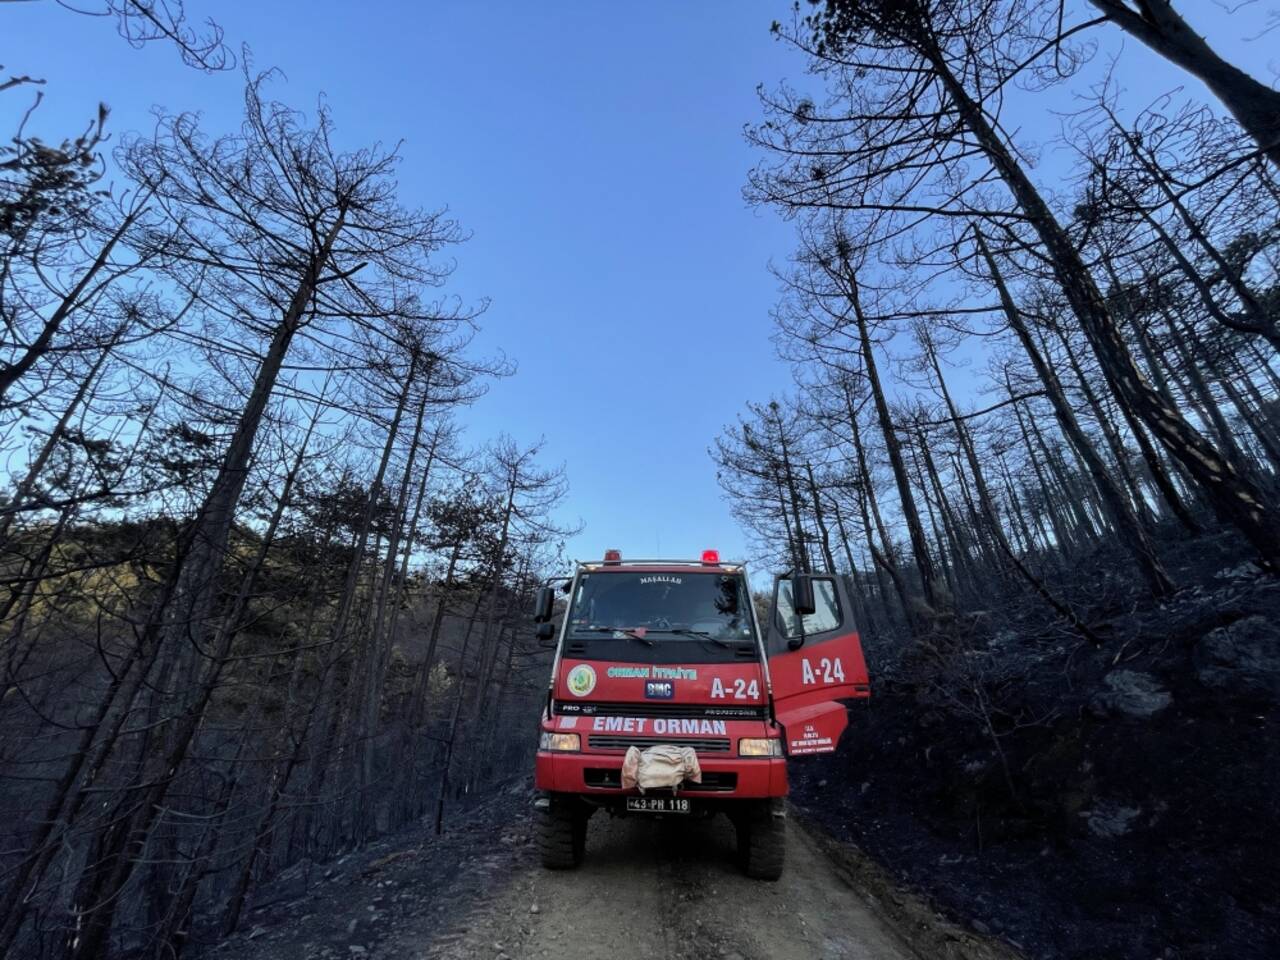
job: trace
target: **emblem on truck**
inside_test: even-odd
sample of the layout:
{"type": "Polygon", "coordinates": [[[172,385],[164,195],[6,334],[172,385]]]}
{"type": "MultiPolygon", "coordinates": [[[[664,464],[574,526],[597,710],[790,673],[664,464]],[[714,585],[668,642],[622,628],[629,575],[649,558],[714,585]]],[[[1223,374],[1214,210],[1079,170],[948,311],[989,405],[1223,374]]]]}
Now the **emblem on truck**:
{"type": "Polygon", "coordinates": [[[580,664],[572,669],[567,675],[566,682],[570,692],[576,697],[585,697],[593,691],[596,684],[596,673],[593,667],[587,664],[580,664]]]}
{"type": "Polygon", "coordinates": [[[675,693],[674,688],[674,683],[670,681],[651,681],[646,681],[645,688],[645,694],[646,698],[657,699],[672,699],[675,693]]]}

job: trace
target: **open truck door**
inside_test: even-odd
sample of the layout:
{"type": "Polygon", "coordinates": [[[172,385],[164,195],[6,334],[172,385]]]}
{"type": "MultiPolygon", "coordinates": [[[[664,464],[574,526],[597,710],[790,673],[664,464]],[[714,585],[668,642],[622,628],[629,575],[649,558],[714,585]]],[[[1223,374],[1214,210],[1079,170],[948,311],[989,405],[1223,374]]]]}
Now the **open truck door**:
{"type": "Polygon", "coordinates": [[[827,574],[778,577],[765,633],[774,713],[783,731],[783,742],[788,756],[833,752],[847,724],[847,701],[869,696],[868,676],[847,588],[842,576],[827,574]]]}

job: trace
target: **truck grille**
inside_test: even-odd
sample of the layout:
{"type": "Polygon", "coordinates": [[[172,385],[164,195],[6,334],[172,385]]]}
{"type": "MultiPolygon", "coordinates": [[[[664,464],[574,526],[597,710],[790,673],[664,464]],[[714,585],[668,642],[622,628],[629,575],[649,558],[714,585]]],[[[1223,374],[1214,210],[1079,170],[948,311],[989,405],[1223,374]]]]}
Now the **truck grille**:
{"type": "Polygon", "coordinates": [[[558,715],[583,716],[668,717],[693,718],[707,718],[740,720],[765,719],[765,709],[761,706],[739,706],[656,702],[652,701],[626,702],[576,702],[556,701],[554,713],[558,715]]]}
{"type": "Polygon", "coordinates": [[[694,748],[697,753],[730,752],[730,738],[649,737],[639,737],[627,735],[590,735],[587,740],[591,749],[625,752],[632,745],[642,750],[660,744],[669,744],[694,748]]]}
{"type": "MultiPolygon", "coordinates": [[[[702,783],[684,782],[679,787],[681,792],[730,792],[737,788],[738,774],[731,772],[720,772],[702,771],[702,783]]],[[[616,768],[584,768],[584,781],[586,786],[594,788],[621,789],[621,770],[616,768]]]]}
{"type": "Polygon", "coordinates": [[[723,773],[702,771],[702,783],[695,783],[688,781],[683,782],[680,787],[680,791],[697,792],[730,792],[737,788],[738,774],[727,772],[723,773]]]}

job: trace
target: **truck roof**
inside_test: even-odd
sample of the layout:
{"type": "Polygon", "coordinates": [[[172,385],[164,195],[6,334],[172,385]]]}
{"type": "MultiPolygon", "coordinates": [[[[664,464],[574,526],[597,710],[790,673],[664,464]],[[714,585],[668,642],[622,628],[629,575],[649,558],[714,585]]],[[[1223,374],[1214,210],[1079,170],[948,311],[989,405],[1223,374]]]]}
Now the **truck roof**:
{"type": "Polygon", "coordinates": [[[740,563],[720,563],[710,564],[697,560],[642,560],[578,561],[578,568],[595,573],[643,572],[664,573],[718,573],[723,574],[740,572],[744,566],[740,563]]]}

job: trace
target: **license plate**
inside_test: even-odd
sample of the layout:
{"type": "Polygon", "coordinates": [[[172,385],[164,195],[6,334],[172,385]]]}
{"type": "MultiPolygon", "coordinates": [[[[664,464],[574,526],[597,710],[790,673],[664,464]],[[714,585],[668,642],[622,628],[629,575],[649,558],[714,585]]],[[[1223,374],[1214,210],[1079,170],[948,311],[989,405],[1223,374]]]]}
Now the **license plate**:
{"type": "Polygon", "coordinates": [[[641,797],[626,797],[626,810],[636,812],[686,814],[690,813],[690,804],[688,799],[673,797],[641,797]]]}

